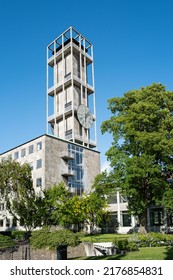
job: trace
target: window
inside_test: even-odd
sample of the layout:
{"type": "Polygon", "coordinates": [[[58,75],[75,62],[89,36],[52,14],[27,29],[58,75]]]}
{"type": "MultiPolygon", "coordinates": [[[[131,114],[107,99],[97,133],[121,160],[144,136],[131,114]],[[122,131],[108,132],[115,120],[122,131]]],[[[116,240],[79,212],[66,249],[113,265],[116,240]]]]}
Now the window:
{"type": "Polygon", "coordinates": [[[131,226],[131,216],[127,213],[129,212],[123,211],[121,213],[121,219],[122,225],[123,227],[127,227],[131,226]]]}
{"type": "Polygon", "coordinates": [[[41,187],[42,185],[42,178],[36,178],[36,187],[41,187]]]}
{"type": "Polygon", "coordinates": [[[76,153],[76,164],[82,164],[82,154],[80,153],[76,153]]]}
{"type": "Polygon", "coordinates": [[[17,221],[14,217],[12,220],[12,227],[16,227],[17,225],[17,221]]]}
{"type": "Polygon", "coordinates": [[[22,157],[26,156],[26,149],[24,147],[21,151],[21,157],[22,157]]]}
{"type": "Polygon", "coordinates": [[[37,145],[37,151],[41,150],[42,148],[42,142],[38,142],[37,145]]]}
{"type": "Polygon", "coordinates": [[[37,169],[41,168],[42,166],[42,159],[38,159],[40,160],[37,160],[37,169]]]}
{"type": "Polygon", "coordinates": [[[6,227],[10,227],[10,219],[6,219],[6,227]]]}
{"type": "Polygon", "coordinates": [[[124,203],[128,202],[127,199],[127,197],[122,195],[120,195],[120,203],[124,203]]]}
{"type": "Polygon", "coordinates": [[[34,151],[34,147],[35,146],[31,145],[29,147],[29,154],[32,154],[34,151]]]}
{"type": "Polygon", "coordinates": [[[0,211],[3,211],[4,209],[4,203],[0,203],[0,211]]]}
{"type": "Polygon", "coordinates": [[[108,204],[117,204],[117,193],[111,193],[108,197],[108,204]]]}
{"type": "Polygon", "coordinates": [[[14,154],[14,159],[18,159],[19,157],[19,152],[17,150],[14,154]]]}
{"type": "Polygon", "coordinates": [[[83,170],[79,167],[77,167],[76,172],[76,180],[78,181],[82,181],[83,177],[83,170]]]}
{"type": "Polygon", "coordinates": [[[168,226],[173,226],[173,214],[171,214],[167,216],[167,222],[168,226]]]}
{"type": "Polygon", "coordinates": [[[163,208],[152,208],[154,209],[150,209],[150,226],[159,226],[163,225],[163,208]]]}
{"type": "Polygon", "coordinates": [[[84,178],[83,159],[83,148],[81,148],[78,146],[72,144],[68,144],[68,152],[74,155],[74,158],[70,160],[68,160],[68,168],[69,172],[72,171],[74,172],[74,176],[69,176],[68,179],[68,184],[71,189],[76,195],[80,195],[83,193],[84,189],[83,184],[84,178]]]}
{"type": "Polygon", "coordinates": [[[3,227],[3,219],[0,219],[0,227],[3,227]]]}
{"type": "Polygon", "coordinates": [[[118,224],[118,219],[117,212],[112,212],[109,216],[108,220],[107,221],[108,232],[111,233],[115,233],[118,227],[119,223],[118,224]]]}

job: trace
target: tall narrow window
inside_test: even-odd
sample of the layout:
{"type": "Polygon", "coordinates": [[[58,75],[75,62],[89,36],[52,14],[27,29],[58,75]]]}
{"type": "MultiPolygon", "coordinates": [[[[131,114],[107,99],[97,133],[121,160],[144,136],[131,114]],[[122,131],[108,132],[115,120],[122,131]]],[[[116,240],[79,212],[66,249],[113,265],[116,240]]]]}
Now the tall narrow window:
{"type": "Polygon", "coordinates": [[[38,169],[42,167],[42,159],[38,159],[40,160],[37,160],[37,166],[36,164],[37,168],[38,169]]]}
{"type": "Polygon", "coordinates": [[[17,150],[14,154],[14,159],[18,159],[19,157],[19,152],[17,150]]]}
{"type": "Polygon", "coordinates": [[[122,226],[126,227],[131,226],[131,217],[126,211],[122,211],[121,214],[121,218],[122,226]]]}
{"type": "Polygon", "coordinates": [[[7,218],[6,221],[6,227],[10,227],[10,219],[7,218]]]}
{"type": "Polygon", "coordinates": [[[37,145],[37,151],[41,150],[42,148],[42,142],[38,142],[37,145]]]}
{"type": "Polygon", "coordinates": [[[4,209],[4,203],[0,203],[0,211],[3,211],[4,209]]]}
{"type": "Polygon", "coordinates": [[[21,151],[21,157],[22,157],[26,156],[26,149],[24,147],[21,151]]]}
{"type": "Polygon", "coordinates": [[[36,187],[41,187],[42,185],[42,178],[36,178],[36,187]]]}
{"type": "Polygon", "coordinates": [[[0,227],[3,227],[3,219],[0,219],[0,227]]]}
{"type": "Polygon", "coordinates": [[[34,147],[35,146],[31,145],[29,147],[29,154],[32,154],[34,151],[34,147]]]}

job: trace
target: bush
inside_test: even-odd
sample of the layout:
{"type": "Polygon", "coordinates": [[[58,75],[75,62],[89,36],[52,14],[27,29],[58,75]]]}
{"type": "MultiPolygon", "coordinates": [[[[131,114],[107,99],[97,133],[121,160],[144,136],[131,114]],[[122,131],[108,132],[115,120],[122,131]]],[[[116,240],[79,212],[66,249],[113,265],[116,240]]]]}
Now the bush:
{"type": "Polygon", "coordinates": [[[138,246],[136,242],[134,241],[129,241],[128,243],[127,250],[130,251],[137,251],[138,250],[138,246]]]}
{"type": "Polygon", "coordinates": [[[138,248],[137,243],[133,240],[132,240],[125,238],[115,238],[113,242],[113,243],[118,250],[123,251],[134,251],[138,250],[138,248]]]}
{"type": "Polygon", "coordinates": [[[136,242],[137,242],[139,247],[158,247],[162,246],[171,245],[173,244],[173,236],[170,236],[160,233],[151,232],[144,235],[140,235],[136,236],[136,242]]]}
{"type": "Polygon", "coordinates": [[[78,245],[80,242],[81,234],[79,233],[73,233],[72,231],[68,230],[52,230],[51,228],[47,227],[43,227],[42,229],[32,232],[30,239],[29,238],[31,244],[33,248],[38,249],[45,248],[49,248],[50,250],[54,250],[56,246],[61,245],[65,245],[74,247],[78,245]]]}
{"type": "Polygon", "coordinates": [[[27,232],[26,231],[22,231],[16,230],[17,231],[12,231],[11,234],[12,238],[16,240],[17,241],[21,241],[25,240],[27,236],[27,232]]]}
{"type": "Polygon", "coordinates": [[[15,245],[15,242],[10,238],[12,237],[2,235],[1,233],[0,235],[0,248],[8,247],[11,246],[15,245]]]}

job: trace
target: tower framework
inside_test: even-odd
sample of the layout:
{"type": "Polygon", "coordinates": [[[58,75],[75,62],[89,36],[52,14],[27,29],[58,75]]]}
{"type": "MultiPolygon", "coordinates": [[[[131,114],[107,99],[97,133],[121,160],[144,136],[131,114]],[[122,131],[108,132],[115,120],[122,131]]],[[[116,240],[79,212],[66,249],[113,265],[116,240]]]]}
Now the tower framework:
{"type": "Polygon", "coordinates": [[[96,112],[95,97],[94,74],[94,69],[93,46],[89,41],[72,27],[70,27],[52,42],[47,47],[47,125],[47,134],[52,134],[57,137],[91,148],[96,148],[97,143],[96,134],[96,112]]]}

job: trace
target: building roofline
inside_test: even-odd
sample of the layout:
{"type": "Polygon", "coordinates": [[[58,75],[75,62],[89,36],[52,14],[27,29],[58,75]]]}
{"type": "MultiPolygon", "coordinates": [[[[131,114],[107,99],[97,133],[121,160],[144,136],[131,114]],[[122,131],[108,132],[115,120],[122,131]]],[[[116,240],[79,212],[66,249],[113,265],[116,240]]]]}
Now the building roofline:
{"type": "Polygon", "coordinates": [[[47,137],[59,140],[63,142],[64,142],[76,145],[82,147],[86,149],[100,154],[100,152],[96,150],[91,149],[82,145],[69,141],[55,136],[53,135],[47,134],[43,134],[39,136],[25,142],[10,149],[5,151],[6,152],[1,153],[0,156],[2,156],[7,153],[11,151],[24,145],[36,140],[37,139],[44,137],[44,136],[47,137]]]}

